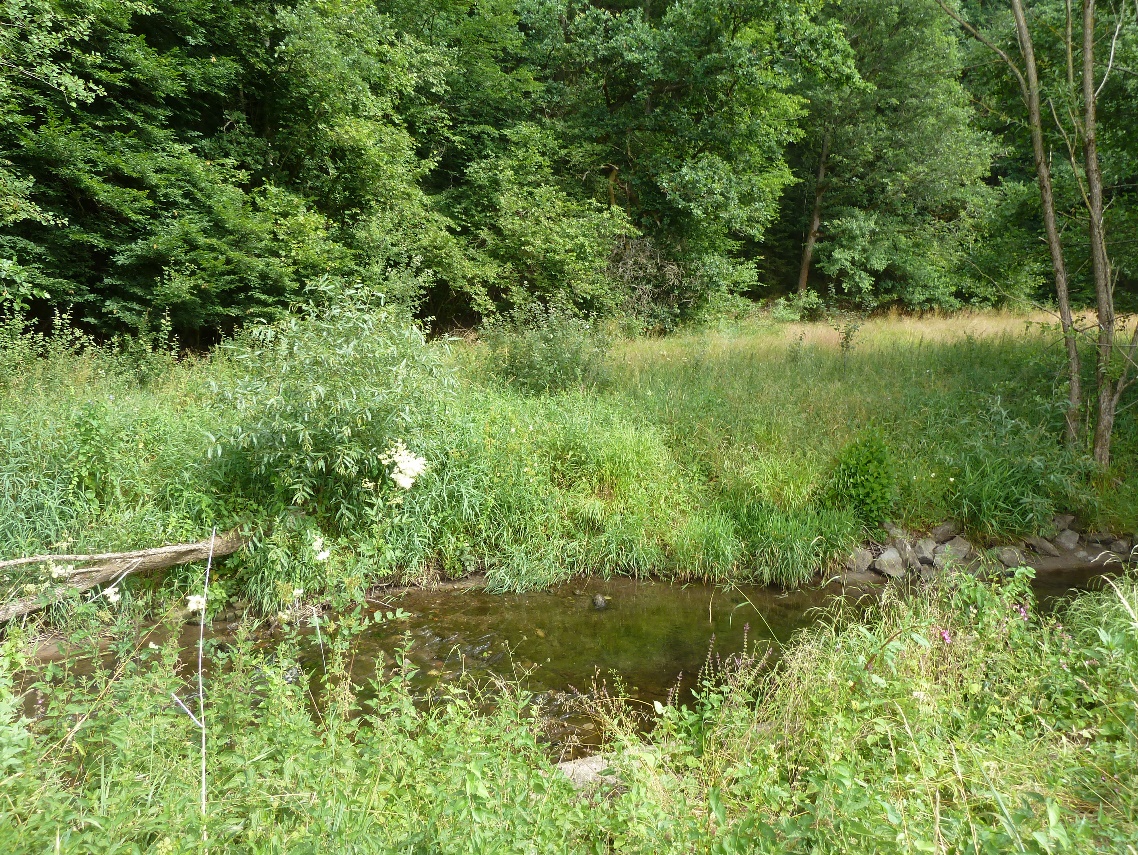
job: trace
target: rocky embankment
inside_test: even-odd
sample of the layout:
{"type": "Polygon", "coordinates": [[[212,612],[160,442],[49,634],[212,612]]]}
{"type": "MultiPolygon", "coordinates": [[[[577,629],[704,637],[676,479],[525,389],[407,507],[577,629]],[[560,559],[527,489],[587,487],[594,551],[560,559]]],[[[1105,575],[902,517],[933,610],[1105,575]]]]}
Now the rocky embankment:
{"type": "Polygon", "coordinates": [[[1134,537],[1102,531],[1089,531],[1072,515],[1062,514],[1053,518],[1055,533],[1051,538],[1032,537],[988,548],[979,548],[963,536],[961,526],[952,520],[946,521],[924,534],[912,533],[888,522],[883,527],[889,538],[883,543],[871,542],[854,551],[845,564],[847,575],[860,576],[872,572],[891,579],[900,579],[910,575],[929,581],[950,566],[976,572],[999,572],[1020,566],[1031,566],[1041,571],[1073,568],[1094,565],[1126,565],[1133,560],[1136,550],[1134,537]]]}

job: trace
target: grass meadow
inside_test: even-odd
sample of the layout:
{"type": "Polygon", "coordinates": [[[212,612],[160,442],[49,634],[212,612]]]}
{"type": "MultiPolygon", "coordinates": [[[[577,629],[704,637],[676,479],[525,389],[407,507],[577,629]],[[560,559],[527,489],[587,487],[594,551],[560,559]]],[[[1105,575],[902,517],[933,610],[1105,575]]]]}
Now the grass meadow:
{"type": "MultiPolygon", "coordinates": [[[[182,357],[154,346],[101,347],[73,336],[42,340],[11,325],[0,351],[0,548],[6,556],[127,549],[198,539],[212,530],[243,526],[254,546],[228,561],[221,572],[230,589],[270,613],[296,589],[355,597],[377,582],[452,578],[480,571],[497,590],[527,590],[586,573],[796,585],[839,568],[852,546],[869,537],[886,517],[918,530],[954,516],[982,543],[1048,531],[1054,512],[1075,512],[1089,525],[1131,532],[1138,517],[1138,438],[1133,419],[1120,417],[1112,473],[1095,473],[1084,454],[1063,447],[1059,353],[1052,328],[1015,315],[876,319],[863,323],[845,347],[831,326],[751,320],[725,330],[697,330],[664,338],[620,338],[556,317],[539,331],[487,335],[483,341],[426,340],[414,327],[370,306],[349,304],[309,312],[279,326],[254,329],[207,356],[182,357]],[[411,489],[400,489],[385,458],[400,441],[427,466],[411,489]]],[[[160,581],[129,585],[131,598],[156,603],[189,579],[175,570],[160,581]]],[[[13,594],[52,590],[40,570],[0,574],[0,589],[13,594]]]]}

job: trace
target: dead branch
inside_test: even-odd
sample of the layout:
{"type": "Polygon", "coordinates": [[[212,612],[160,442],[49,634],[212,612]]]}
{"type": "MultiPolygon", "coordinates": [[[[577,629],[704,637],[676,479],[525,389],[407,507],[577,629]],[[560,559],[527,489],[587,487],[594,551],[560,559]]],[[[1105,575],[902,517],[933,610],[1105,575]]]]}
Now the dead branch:
{"type": "Polygon", "coordinates": [[[180,544],[127,552],[86,555],[45,555],[0,562],[0,569],[35,564],[82,563],[86,566],[65,569],[57,568],[55,574],[65,576],[65,583],[45,596],[41,594],[26,597],[0,606],[0,623],[43,608],[64,598],[69,589],[83,591],[125,576],[207,559],[211,552],[216,559],[237,552],[247,541],[236,528],[213,538],[194,543],[180,544]]]}

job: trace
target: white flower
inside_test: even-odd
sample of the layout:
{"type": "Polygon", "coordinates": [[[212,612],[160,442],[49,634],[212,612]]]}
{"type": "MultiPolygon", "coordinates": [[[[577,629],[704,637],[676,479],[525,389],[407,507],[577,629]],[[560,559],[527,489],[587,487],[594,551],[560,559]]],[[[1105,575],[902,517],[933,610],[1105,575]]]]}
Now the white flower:
{"type": "Polygon", "coordinates": [[[298,599],[304,594],[303,588],[293,588],[292,594],[294,599],[298,599]]]}
{"type": "Polygon", "coordinates": [[[323,550],[324,546],[324,542],[322,536],[317,536],[312,543],[312,548],[314,552],[319,552],[323,550]]]}
{"type": "Polygon", "coordinates": [[[397,440],[380,458],[383,463],[392,467],[391,478],[402,490],[409,490],[413,485],[418,477],[422,475],[428,467],[426,459],[419,456],[408,450],[402,440],[397,440]]]}
{"type": "Polygon", "coordinates": [[[105,590],[104,594],[109,603],[116,604],[121,600],[121,595],[117,587],[112,587],[105,590]]]}
{"type": "Polygon", "coordinates": [[[152,650],[159,650],[161,649],[159,645],[152,641],[148,643],[148,648],[152,650]]]}
{"type": "Polygon", "coordinates": [[[189,595],[186,597],[187,603],[187,610],[190,612],[195,612],[200,611],[204,613],[206,602],[206,595],[189,595]]]}
{"type": "Polygon", "coordinates": [[[330,551],[326,549],[319,552],[315,555],[315,560],[318,562],[322,562],[327,560],[330,556],[330,551]]]}

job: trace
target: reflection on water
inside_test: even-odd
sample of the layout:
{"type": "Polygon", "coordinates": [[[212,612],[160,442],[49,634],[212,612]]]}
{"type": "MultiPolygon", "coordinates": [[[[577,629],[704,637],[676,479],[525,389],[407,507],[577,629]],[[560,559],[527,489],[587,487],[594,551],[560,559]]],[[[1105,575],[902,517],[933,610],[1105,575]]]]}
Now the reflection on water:
{"type": "MultiPolygon", "coordinates": [[[[745,632],[753,642],[785,642],[798,629],[816,619],[817,607],[826,604],[829,595],[818,589],[784,593],[753,587],[727,591],[704,585],[677,586],[624,579],[584,580],[548,591],[516,595],[490,594],[477,589],[454,591],[411,590],[383,602],[384,608],[401,608],[411,616],[377,626],[354,641],[355,672],[361,676],[394,661],[394,652],[410,643],[406,656],[420,670],[417,679],[424,682],[452,679],[464,673],[489,673],[512,677],[523,676],[530,690],[588,690],[595,675],[619,674],[633,696],[645,701],[663,700],[682,676],[686,684],[700,671],[714,636],[716,651],[727,654],[742,651],[745,632]],[[605,608],[595,608],[594,597],[605,597],[605,608]]],[[[306,664],[319,664],[319,651],[309,651],[306,664]]]]}

